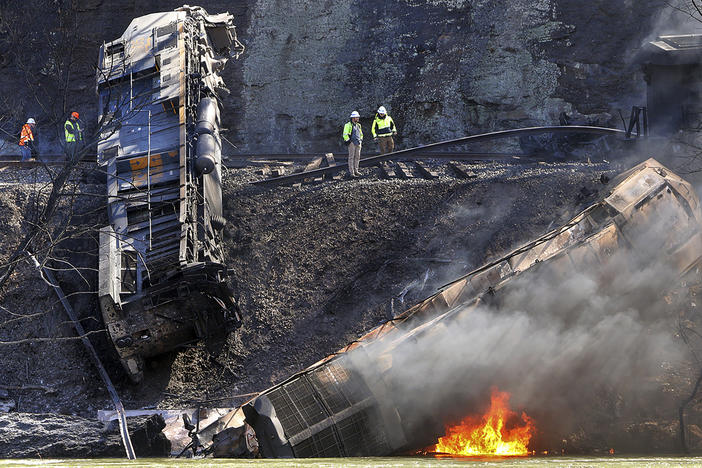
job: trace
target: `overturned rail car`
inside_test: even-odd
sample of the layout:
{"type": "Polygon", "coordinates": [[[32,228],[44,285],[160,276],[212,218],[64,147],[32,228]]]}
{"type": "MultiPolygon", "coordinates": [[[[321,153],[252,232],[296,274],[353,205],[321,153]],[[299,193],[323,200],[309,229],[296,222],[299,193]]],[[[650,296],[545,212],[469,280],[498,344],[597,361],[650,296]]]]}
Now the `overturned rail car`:
{"type": "Polygon", "coordinates": [[[240,324],[239,310],[226,283],[227,269],[222,261],[221,232],[225,222],[222,216],[221,171],[220,96],[228,93],[220,74],[228,59],[244,50],[237,38],[232,16],[228,13],[211,15],[201,8],[185,6],[171,12],[155,13],[134,19],[120,38],[105,44],[100,49],[97,76],[100,138],[98,146],[98,164],[107,174],[109,224],[100,231],[99,299],[105,324],[123,365],[134,381],[142,379],[144,358],[163,353],[195,340],[220,338],[240,324]]]}
{"type": "MultiPolygon", "coordinates": [[[[631,254],[648,262],[654,254],[661,254],[668,268],[678,278],[696,274],[702,258],[702,212],[693,187],[652,158],[620,176],[609,196],[586,209],[566,224],[449,284],[435,294],[328,357],[262,393],[203,431],[200,441],[214,434],[214,441],[210,449],[215,456],[312,457],[380,456],[420,449],[432,445],[443,430],[445,421],[439,418],[428,420],[417,415],[417,406],[429,404],[424,400],[399,402],[405,389],[393,376],[393,362],[401,362],[402,345],[459,325],[459,319],[486,302],[492,301],[519,276],[546,269],[558,274],[587,267],[597,272],[609,257],[618,253],[631,254]]],[[[428,378],[426,385],[443,385],[428,378]]],[[[428,376],[415,376],[423,382],[428,376]]]]}

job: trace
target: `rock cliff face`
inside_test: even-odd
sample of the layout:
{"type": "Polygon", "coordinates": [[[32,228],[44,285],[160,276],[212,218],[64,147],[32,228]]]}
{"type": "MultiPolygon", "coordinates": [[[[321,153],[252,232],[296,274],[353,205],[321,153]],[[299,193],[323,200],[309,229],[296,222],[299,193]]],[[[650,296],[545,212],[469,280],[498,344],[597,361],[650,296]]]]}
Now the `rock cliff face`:
{"type": "MultiPolygon", "coordinates": [[[[260,151],[285,152],[338,150],[340,129],[351,110],[359,110],[367,133],[376,107],[384,104],[398,123],[404,148],[488,130],[557,123],[563,111],[582,123],[619,124],[617,111],[644,102],[644,83],[632,56],[650,33],[662,6],[657,0],[591,0],[341,0],[244,0],[237,2],[214,0],[201,3],[211,12],[230,10],[237,18],[240,38],[248,48],[239,61],[228,65],[225,80],[233,92],[227,99],[224,123],[230,130],[226,136],[239,148],[225,147],[225,153],[260,151]]],[[[50,10],[61,11],[77,24],[75,71],[72,75],[67,106],[79,105],[88,113],[94,112],[93,74],[90,64],[95,62],[100,42],[118,37],[135,16],[177,7],[183,2],[166,0],[111,2],[100,0],[53,1],[32,0],[50,10]]],[[[42,38],[35,33],[16,36],[29,38],[28,48],[42,51],[42,38]]],[[[41,30],[39,15],[31,15],[21,28],[41,30]]],[[[18,78],[3,73],[0,89],[9,90],[18,78]]],[[[26,112],[44,112],[37,102],[26,103],[26,112]]],[[[4,69],[11,69],[17,61],[10,58],[4,69]]],[[[5,51],[11,56],[13,51],[5,38],[5,51]]]]}
{"type": "Polygon", "coordinates": [[[562,111],[584,120],[604,124],[610,122],[614,109],[642,101],[643,83],[627,59],[641,41],[655,10],[640,2],[616,1],[577,2],[572,0],[446,0],[420,1],[414,0],[310,2],[299,0],[282,3],[260,0],[249,5],[249,23],[242,36],[249,48],[243,61],[242,118],[235,124],[237,141],[248,150],[299,151],[323,151],[336,143],[340,126],[353,108],[360,111],[367,129],[376,107],[384,103],[400,126],[404,146],[413,146],[487,130],[556,123],[562,111]]]}

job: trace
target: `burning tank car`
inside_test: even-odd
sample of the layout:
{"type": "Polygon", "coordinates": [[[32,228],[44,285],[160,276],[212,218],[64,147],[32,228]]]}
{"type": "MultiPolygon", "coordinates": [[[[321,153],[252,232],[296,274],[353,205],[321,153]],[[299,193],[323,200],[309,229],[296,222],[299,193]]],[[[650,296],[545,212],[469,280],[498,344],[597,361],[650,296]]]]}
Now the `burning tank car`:
{"type": "Polygon", "coordinates": [[[99,99],[101,137],[98,146],[98,163],[107,175],[109,225],[100,230],[99,298],[105,324],[123,365],[132,379],[142,380],[144,358],[166,352],[196,340],[221,338],[240,324],[236,302],[226,284],[227,269],[223,263],[221,232],[225,222],[222,215],[220,113],[218,96],[228,92],[219,74],[229,58],[242,52],[231,14],[209,15],[203,8],[184,6],[171,12],[155,13],[134,19],[121,38],[105,44],[100,48],[97,84],[99,99]]]}
{"type": "MultiPolygon", "coordinates": [[[[569,271],[598,271],[616,254],[630,255],[651,264],[656,256],[665,264],[673,282],[696,278],[702,256],[702,212],[693,187],[652,158],[621,175],[609,196],[586,209],[566,224],[449,284],[435,294],[328,357],[260,394],[255,398],[221,418],[199,433],[199,441],[214,440],[206,450],[218,457],[315,457],[380,456],[415,451],[432,445],[444,427],[440,402],[429,403],[425,399],[400,402],[406,389],[397,378],[407,344],[432,342],[431,337],[443,337],[483,304],[494,302],[520,277],[536,272],[563,276],[569,271]],[[432,418],[421,417],[416,409],[432,405],[432,418]]],[[[458,364],[454,372],[462,372],[458,364]]]]}

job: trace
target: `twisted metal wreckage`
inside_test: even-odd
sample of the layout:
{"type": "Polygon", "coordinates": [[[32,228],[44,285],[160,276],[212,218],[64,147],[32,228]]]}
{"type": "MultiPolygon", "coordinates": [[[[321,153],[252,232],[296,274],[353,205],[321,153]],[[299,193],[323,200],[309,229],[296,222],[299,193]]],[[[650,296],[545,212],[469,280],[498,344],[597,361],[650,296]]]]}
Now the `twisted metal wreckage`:
{"type": "MultiPolygon", "coordinates": [[[[97,159],[107,174],[110,225],[101,230],[99,297],[105,323],[126,371],[136,382],[143,378],[143,358],[169,351],[195,339],[223,337],[240,323],[239,312],[226,284],[220,233],[223,226],[221,190],[221,153],[219,96],[227,92],[219,75],[230,54],[236,55],[244,49],[237,40],[231,14],[210,15],[201,8],[184,6],[172,12],[153,14],[134,19],[122,37],[101,47],[98,76],[102,133],[97,159]]],[[[622,175],[610,195],[573,218],[570,222],[459,279],[330,356],[207,424],[198,417],[198,430],[186,423],[195,452],[227,457],[303,457],[380,456],[429,446],[428,434],[440,433],[444,421],[425,421],[394,402],[399,390],[392,374],[394,354],[403,343],[440,332],[508,286],[512,280],[538,268],[555,271],[597,265],[618,251],[636,251],[638,234],[651,228],[662,211],[674,222],[654,240],[667,254],[666,259],[681,277],[695,273],[702,254],[702,212],[692,186],[651,158],[622,175]]]]}
{"type": "Polygon", "coordinates": [[[517,278],[535,271],[564,275],[574,270],[595,270],[616,253],[663,252],[664,259],[651,257],[648,261],[662,261],[682,278],[697,285],[702,254],[702,213],[698,199],[691,185],[652,158],[621,175],[608,197],[584,210],[565,225],[446,285],[440,291],[376,328],[339,351],[269,389],[200,431],[199,442],[214,440],[204,444],[203,451],[221,457],[314,457],[381,456],[418,450],[431,445],[442,432],[445,421],[417,417],[416,409],[397,402],[403,390],[394,379],[393,364],[401,358],[402,345],[435,335],[460,323],[460,319],[488,301],[493,301],[517,278]]]}
{"type": "Polygon", "coordinates": [[[203,8],[184,6],[171,12],[151,14],[134,19],[121,37],[100,47],[97,83],[102,134],[98,145],[98,163],[107,173],[109,224],[100,231],[99,299],[105,324],[123,365],[132,379],[142,380],[144,358],[163,353],[195,340],[223,338],[240,324],[239,310],[226,283],[227,269],[223,262],[221,231],[223,227],[221,184],[220,96],[228,93],[220,74],[230,55],[237,57],[244,49],[237,39],[232,14],[209,15],[203,8]]]}

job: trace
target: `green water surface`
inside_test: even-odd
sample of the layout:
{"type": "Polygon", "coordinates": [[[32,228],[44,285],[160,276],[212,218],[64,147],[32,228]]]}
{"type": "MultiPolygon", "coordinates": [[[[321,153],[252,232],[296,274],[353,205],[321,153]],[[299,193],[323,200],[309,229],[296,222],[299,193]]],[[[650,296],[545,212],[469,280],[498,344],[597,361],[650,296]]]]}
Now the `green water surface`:
{"type": "Polygon", "coordinates": [[[602,468],[606,467],[623,468],[702,467],[702,457],[561,457],[495,458],[453,458],[398,457],[394,458],[354,458],[320,459],[266,460],[187,459],[140,459],[132,461],[116,459],[76,459],[66,460],[52,459],[0,460],[0,468],[11,467],[74,467],[78,468],[99,467],[146,467],[150,468],[173,467],[189,467],[206,468],[238,467],[285,468],[295,467],[308,468],[332,468],[339,467],[360,468],[364,467],[387,468],[484,467],[507,468],[531,468],[535,467],[558,468],[602,468]]]}

